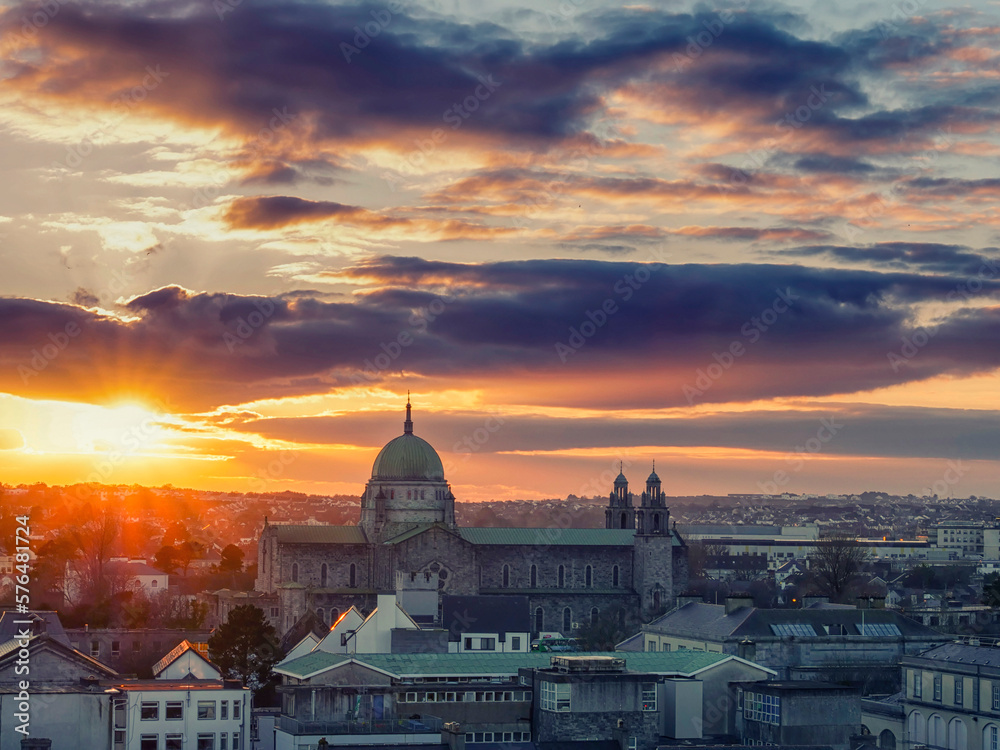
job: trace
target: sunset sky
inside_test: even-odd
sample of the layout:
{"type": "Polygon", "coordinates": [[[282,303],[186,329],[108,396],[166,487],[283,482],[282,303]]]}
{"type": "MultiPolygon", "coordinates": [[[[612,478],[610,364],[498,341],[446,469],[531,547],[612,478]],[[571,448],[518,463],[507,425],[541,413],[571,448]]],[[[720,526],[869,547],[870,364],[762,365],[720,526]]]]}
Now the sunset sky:
{"type": "Polygon", "coordinates": [[[407,389],[413,393],[415,431],[438,448],[459,501],[607,494],[620,460],[636,486],[655,464],[666,494],[863,491],[996,497],[1000,479],[1000,136],[1000,5],[923,2],[653,3],[396,0],[366,4],[245,0],[50,2],[0,5],[0,482],[98,481],[234,490],[360,493],[379,447],[401,432],[407,389]]]}

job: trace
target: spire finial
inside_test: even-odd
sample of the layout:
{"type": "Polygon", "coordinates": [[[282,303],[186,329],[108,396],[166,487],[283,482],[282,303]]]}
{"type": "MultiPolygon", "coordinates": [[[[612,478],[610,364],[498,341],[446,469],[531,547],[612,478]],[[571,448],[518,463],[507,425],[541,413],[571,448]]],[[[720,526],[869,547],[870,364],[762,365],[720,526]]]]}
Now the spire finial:
{"type": "Polygon", "coordinates": [[[410,393],[408,389],[407,395],[406,412],[406,419],[404,422],[404,434],[412,434],[413,430],[413,423],[411,417],[411,412],[410,393]]]}

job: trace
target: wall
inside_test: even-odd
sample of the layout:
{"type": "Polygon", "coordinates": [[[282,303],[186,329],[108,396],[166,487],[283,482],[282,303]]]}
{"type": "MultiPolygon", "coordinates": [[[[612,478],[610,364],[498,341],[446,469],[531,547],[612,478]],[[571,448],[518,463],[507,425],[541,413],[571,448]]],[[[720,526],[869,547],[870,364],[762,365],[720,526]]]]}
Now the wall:
{"type": "MultiPolygon", "coordinates": [[[[53,739],[53,750],[61,750],[67,738],[73,738],[73,747],[86,748],[110,748],[109,697],[101,693],[45,693],[33,688],[31,692],[30,727],[31,737],[53,739]]],[[[0,694],[0,750],[20,750],[23,735],[13,730],[16,725],[13,714],[17,712],[17,694],[0,694]]],[[[32,682],[36,682],[32,673],[32,682]]]]}

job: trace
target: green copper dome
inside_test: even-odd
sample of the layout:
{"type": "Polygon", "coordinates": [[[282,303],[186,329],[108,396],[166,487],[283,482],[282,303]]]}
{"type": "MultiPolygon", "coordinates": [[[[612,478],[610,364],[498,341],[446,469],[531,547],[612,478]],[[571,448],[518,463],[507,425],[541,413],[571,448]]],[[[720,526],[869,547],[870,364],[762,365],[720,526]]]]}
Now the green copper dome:
{"type": "Polygon", "coordinates": [[[372,471],[372,480],[444,480],[444,474],[442,462],[433,447],[426,441],[412,434],[404,434],[394,439],[384,446],[375,460],[372,471]]]}
{"type": "Polygon", "coordinates": [[[412,433],[411,407],[408,399],[406,407],[406,419],[404,423],[404,434],[392,440],[384,446],[376,458],[372,470],[372,480],[431,480],[440,481],[444,480],[443,466],[439,456],[430,444],[412,433]]]}

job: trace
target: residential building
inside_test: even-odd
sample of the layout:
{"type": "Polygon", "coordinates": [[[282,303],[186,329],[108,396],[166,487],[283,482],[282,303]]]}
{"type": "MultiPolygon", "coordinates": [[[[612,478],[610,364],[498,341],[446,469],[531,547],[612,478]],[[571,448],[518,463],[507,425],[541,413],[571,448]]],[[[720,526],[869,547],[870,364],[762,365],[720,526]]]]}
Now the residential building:
{"type": "Polygon", "coordinates": [[[642,648],[655,651],[689,649],[737,655],[777,671],[780,679],[846,680],[863,685],[865,694],[874,691],[891,692],[898,689],[898,664],[901,657],[952,639],[893,611],[821,604],[799,609],[760,609],[752,606],[752,599],[742,596],[727,597],[725,606],[691,601],[642,626],[642,648]]]}

